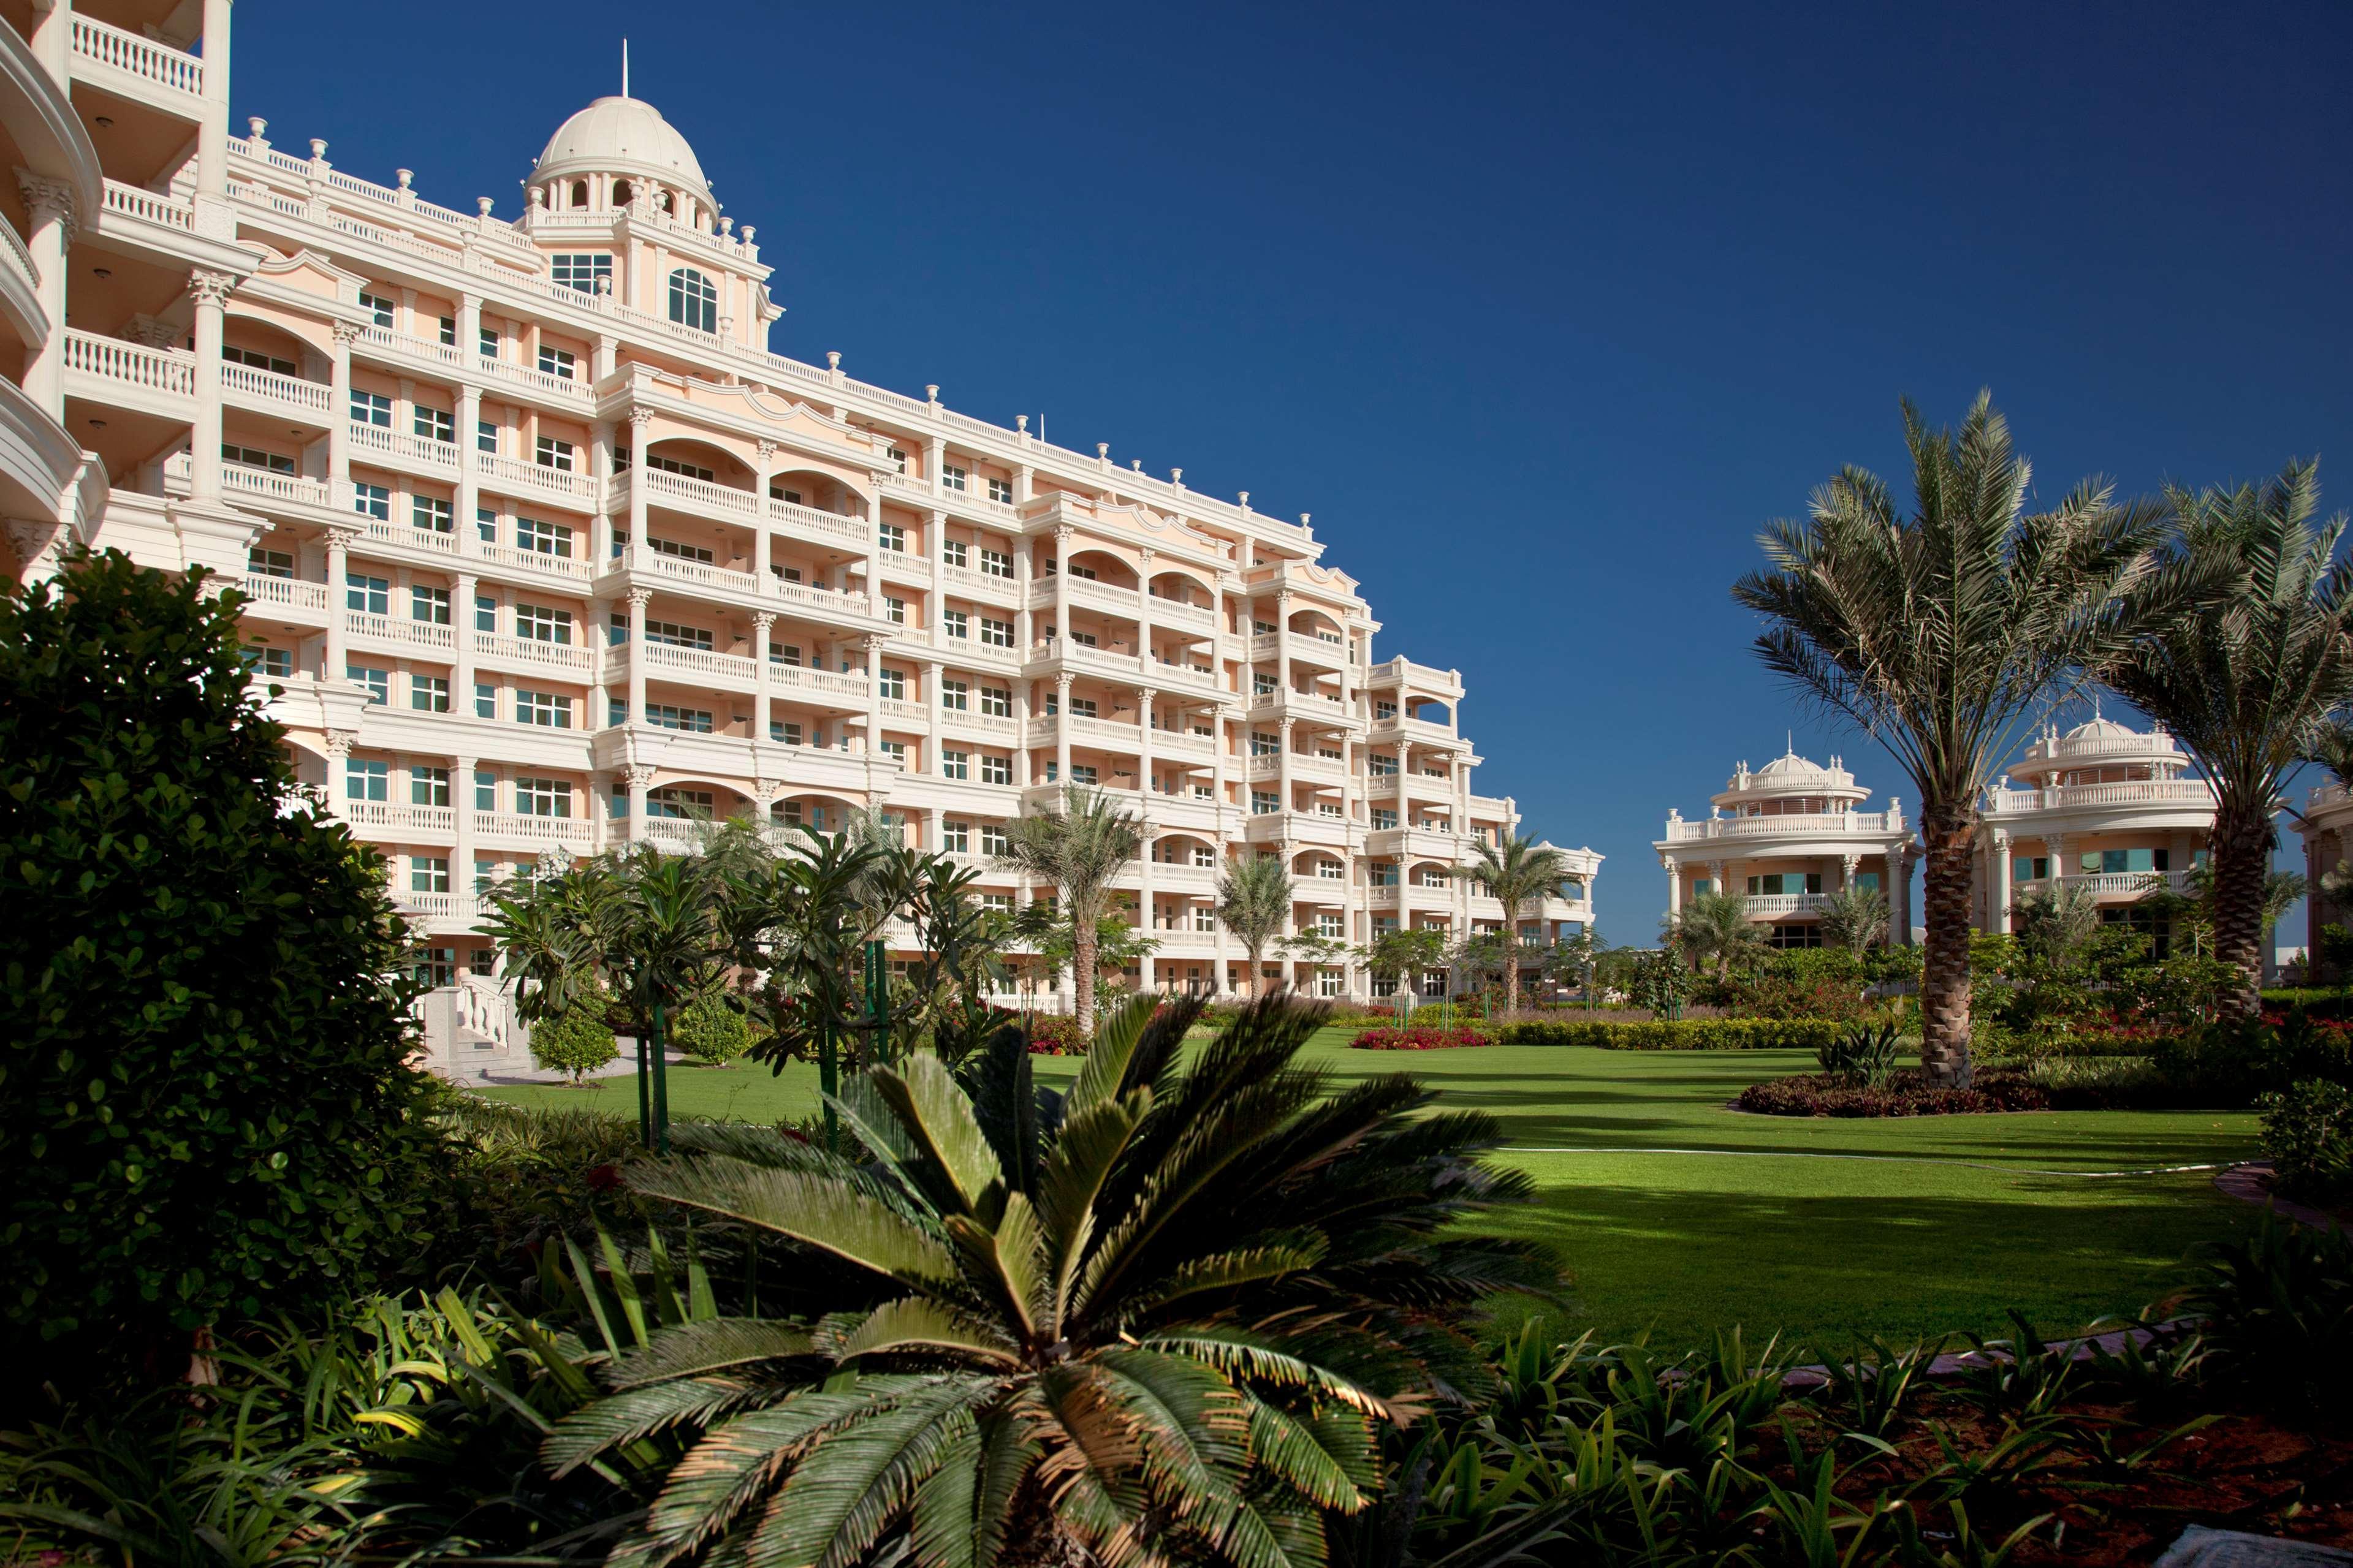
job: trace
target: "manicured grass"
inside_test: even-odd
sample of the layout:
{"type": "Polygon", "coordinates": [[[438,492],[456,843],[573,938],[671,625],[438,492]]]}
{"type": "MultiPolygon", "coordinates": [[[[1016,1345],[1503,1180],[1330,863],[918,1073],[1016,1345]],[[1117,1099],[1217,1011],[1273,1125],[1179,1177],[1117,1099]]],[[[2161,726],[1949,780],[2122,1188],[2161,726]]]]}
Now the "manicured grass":
{"type": "MultiPolygon", "coordinates": [[[[1795,1120],[1742,1115],[1725,1107],[1746,1084],[1814,1067],[1809,1052],[1632,1053],[1547,1046],[1400,1054],[1350,1051],[1345,1031],[1324,1030],[1307,1054],[1340,1079],[1407,1071],[1442,1091],[1444,1105],[1487,1110],[1504,1121],[1513,1163],[1539,1183],[1538,1204],[1504,1219],[1502,1228],[1553,1242],[1576,1275],[1565,1327],[1618,1337],[1649,1328],[1662,1343],[1694,1343],[1718,1324],[1833,1339],[1856,1331],[1904,1336],[2005,1330],[2003,1309],[2017,1306],[2050,1332],[2138,1309],[2168,1288],[2191,1247],[2251,1226],[2253,1211],[2212,1191],[2210,1173],[2097,1174],[2242,1160],[2254,1152],[2255,1121],[2249,1112],[2063,1112],[1867,1121],[1795,1120]]],[[[815,1110],[815,1068],[796,1063],[779,1079],[756,1067],[671,1070],[673,1113],[770,1121],[815,1110]]],[[[635,1112],[634,1082],[625,1078],[577,1091],[555,1086],[493,1089],[497,1099],[635,1112]]],[[[1041,1080],[1066,1082],[1075,1060],[1039,1058],[1041,1080]]]]}

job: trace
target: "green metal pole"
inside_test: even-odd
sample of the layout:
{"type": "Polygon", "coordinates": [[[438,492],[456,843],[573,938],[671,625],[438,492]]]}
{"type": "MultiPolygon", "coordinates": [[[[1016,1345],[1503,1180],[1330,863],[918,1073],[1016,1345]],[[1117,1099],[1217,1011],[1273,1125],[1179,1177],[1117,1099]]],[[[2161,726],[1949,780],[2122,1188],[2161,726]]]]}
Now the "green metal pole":
{"type": "Polygon", "coordinates": [[[818,1039],[821,1092],[824,1097],[823,1118],[828,1152],[839,1152],[838,1120],[832,1100],[838,1091],[838,1048],[831,1024],[820,1024],[818,1039]]]}
{"type": "Polygon", "coordinates": [[[662,1005],[657,1000],[652,1010],[652,1030],[651,1055],[653,1094],[654,1143],[657,1152],[665,1154],[670,1152],[668,1107],[663,1045],[664,1023],[662,1005]]]}
{"type": "Polygon", "coordinates": [[[648,1044],[647,1037],[641,1032],[637,1038],[637,1069],[641,1148],[652,1148],[652,1127],[648,1044]]]}
{"type": "Polygon", "coordinates": [[[873,941],[866,944],[869,1015],[871,1025],[871,1054],[876,1062],[888,1066],[893,1060],[888,1017],[889,1002],[887,950],[884,942],[873,941]]]}

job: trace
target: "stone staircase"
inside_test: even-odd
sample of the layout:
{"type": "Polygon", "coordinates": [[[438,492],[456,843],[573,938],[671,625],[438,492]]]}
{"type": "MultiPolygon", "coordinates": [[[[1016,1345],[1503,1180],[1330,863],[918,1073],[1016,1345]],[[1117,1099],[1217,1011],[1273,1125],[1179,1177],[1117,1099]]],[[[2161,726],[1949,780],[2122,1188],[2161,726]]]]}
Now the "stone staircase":
{"type": "Polygon", "coordinates": [[[411,1010],[423,1025],[423,1066],[443,1077],[464,1082],[532,1071],[527,1026],[516,1015],[512,998],[490,981],[467,976],[450,985],[435,988],[416,999],[411,1010]]]}

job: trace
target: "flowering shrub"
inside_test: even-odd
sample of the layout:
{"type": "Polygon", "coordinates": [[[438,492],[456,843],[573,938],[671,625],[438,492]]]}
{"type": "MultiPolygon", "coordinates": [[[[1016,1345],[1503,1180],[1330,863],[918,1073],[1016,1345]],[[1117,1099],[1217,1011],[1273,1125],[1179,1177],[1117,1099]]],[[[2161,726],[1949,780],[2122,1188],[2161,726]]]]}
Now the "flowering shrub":
{"type": "Polygon", "coordinates": [[[1795,1076],[1750,1086],[1735,1101],[1739,1110],[1769,1115],[1852,1118],[1915,1116],[2048,1109],[2052,1095],[2017,1073],[1980,1072],[1971,1089],[1936,1088],[1915,1068],[1891,1073],[1877,1088],[1853,1088],[1827,1074],[1795,1076]]]}
{"type": "Polygon", "coordinates": [[[1377,1050],[1435,1050],[1489,1045],[1494,1043],[1493,1037],[1467,1025],[1445,1028],[1431,1026],[1413,1025],[1401,1029],[1393,1026],[1368,1029],[1357,1036],[1352,1043],[1354,1048],[1377,1050]]]}
{"type": "Polygon", "coordinates": [[[1091,1043],[1074,1016],[1060,1015],[1039,1015],[1032,1020],[1029,1035],[1029,1052],[1033,1055],[1060,1056],[1085,1056],[1091,1043]]]}
{"type": "Polygon", "coordinates": [[[1838,1037],[1841,1026],[1827,1019],[1687,1018],[1641,1022],[1529,1021],[1511,1024],[1502,1031],[1502,1043],[1515,1045],[1557,1045],[1627,1050],[1682,1050],[1793,1047],[1817,1050],[1838,1037]]]}

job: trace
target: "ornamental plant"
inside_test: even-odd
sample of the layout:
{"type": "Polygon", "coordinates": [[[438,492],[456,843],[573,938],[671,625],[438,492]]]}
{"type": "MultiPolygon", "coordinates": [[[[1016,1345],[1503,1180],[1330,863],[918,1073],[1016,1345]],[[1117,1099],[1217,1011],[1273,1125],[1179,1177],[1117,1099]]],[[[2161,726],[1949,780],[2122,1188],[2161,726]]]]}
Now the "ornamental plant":
{"type": "Polygon", "coordinates": [[[544,1069],[567,1071],[576,1088],[586,1074],[610,1063],[619,1056],[615,1034],[596,1005],[577,1008],[543,1019],[531,1027],[529,1044],[534,1064],[544,1069]]]}
{"type": "Polygon", "coordinates": [[[1467,1025],[1450,1026],[1412,1025],[1404,1027],[1384,1026],[1366,1029],[1352,1041],[1352,1048],[1377,1050],[1434,1050],[1493,1045],[1495,1038],[1467,1025]]]}
{"type": "Polygon", "coordinates": [[[753,1031],[744,1015],[713,996],[697,996],[681,1009],[670,1025],[670,1041],[687,1056],[711,1065],[723,1066],[744,1056],[753,1043],[753,1031]]]}
{"type": "Polygon", "coordinates": [[[219,1321],[349,1296],[379,1275],[378,1261],[421,1249],[427,1175],[440,1152],[424,1112],[429,1080],[406,1065],[417,1045],[401,973],[405,934],[387,900],[382,860],[299,791],[278,724],[268,719],[241,658],[237,593],[216,595],[201,569],[180,577],[143,569],[112,551],[72,555],[52,583],[0,584],[0,851],[10,874],[9,918],[0,923],[6,1025],[0,1037],[0,1345],[12,1375],[99,1381],[176,1380],[188,1370],[192,1334],[219,1321]]]}

